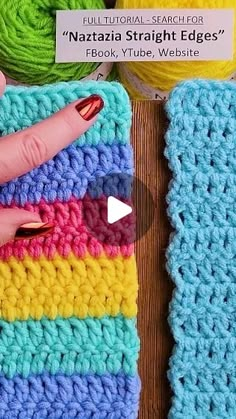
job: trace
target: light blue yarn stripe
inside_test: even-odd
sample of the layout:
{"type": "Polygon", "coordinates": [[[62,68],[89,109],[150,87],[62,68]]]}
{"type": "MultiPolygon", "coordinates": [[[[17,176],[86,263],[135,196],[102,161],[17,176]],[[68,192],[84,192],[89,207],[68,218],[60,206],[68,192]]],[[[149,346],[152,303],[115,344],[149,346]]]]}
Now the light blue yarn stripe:
{"type": "Polygon", "coordinates": [[[172,357],[170,361],[170,369],[168,376],[176,393],[169,416],[170,419],[196,418],[209,419],[217,418],[229,419],[235,419],[236,393],[236,339],[231,337],[225,338],[198,338],[194,337],[185,339],[184,343],[180,343],[176,346],[172,357]]]}
{"type": "Polygon", "coordinates": [[[76,373],[85,374],[91,373],[98,374],[110,373],[115,374],[122,372],[129,375],[135,375],[137,371],[137,362],[139,350],[139,341],[136,328],[136,319],[127,319],[121,315],[116,317],[88,318],[83,320],[73,317],[65,319],[59,317],[54,320],[44,318],[39,321],[30,320],[9,322],[0,319],[0,373],[9,378],[13,377],[17,374],[27,377],[31,374],[39,374],[44,371],[54,374],[61,372],[67,375],[76,373]]]}
{"type": "Polygon", "coordinates": [[[112,82],[99,82],[89,81],[87,82],[74,82],[60,83],[37,87],[8,86],[5,93],[0,102],[0,131],[1,135],[9,134],[31,126],[38,122],[43,120],[74,101],[94,94],[98,94],[103,98],[105,106],[98,116],[96,123],[84,134],[79,139],[77,143],[79,147],[84,145],[111,144],[116,141],[122,144],[129,143],[131,120],[131,107],[128,95],[120,83],[112,82]]]}
{"type": "Polygon", "coordinates": [[[169,321],[176,343],[170,362],[169,378],[174,395],[169,415],[169,419],[235,419],[236,413],[236,253],[236,83],[195,80],[183,83],[172,92],[167,107],[170,123],[166,138],[167,145],[165,153],[174,176],[168,196],[168,213],[175,231],[167,251],[168,270],[176,286],[170,306],[169,321]]]}

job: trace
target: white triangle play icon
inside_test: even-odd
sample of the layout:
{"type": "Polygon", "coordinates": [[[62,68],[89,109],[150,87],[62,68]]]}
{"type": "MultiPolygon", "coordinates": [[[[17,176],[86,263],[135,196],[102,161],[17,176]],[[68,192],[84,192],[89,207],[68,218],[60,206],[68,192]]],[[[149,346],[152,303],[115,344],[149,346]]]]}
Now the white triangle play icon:
{"type": "Polygon", "coordinates": [[[109,224],[112,224],[118,221],[131,213],[132,213],[132,207],[124,203],[116,198],[112,196],[108,196],[107,211],[107,220],[109,224]]]}

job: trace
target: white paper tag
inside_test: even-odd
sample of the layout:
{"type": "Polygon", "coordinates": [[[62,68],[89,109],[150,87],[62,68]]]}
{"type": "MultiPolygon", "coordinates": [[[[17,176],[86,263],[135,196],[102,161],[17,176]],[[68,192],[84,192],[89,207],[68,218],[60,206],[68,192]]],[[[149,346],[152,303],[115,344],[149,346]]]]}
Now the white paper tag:
{"type": "Polygon", "coordinates": [[[168,61],[231,60],[233,56],[234,11],[230,9],[141,9],[124,10],[63,10],[57,11],[56,38],[56,62],[60,63],[67,62],[84,62],[151,61],[168,61]]]}

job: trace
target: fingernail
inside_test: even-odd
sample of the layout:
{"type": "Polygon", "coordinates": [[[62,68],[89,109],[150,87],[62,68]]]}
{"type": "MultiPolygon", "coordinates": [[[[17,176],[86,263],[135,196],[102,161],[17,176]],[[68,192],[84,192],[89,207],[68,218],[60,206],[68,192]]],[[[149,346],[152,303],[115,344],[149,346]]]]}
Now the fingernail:
{"type": "Polygon", "coordinates": [[[102,98],[100,96],[96,95],[91,95],[83,100],[78,104],[76,105],[76,109],[82,118],[87,121],[91,120],[96,115],[101,111],[104,106],[104,102],[102,98]]]}
{"type": "Polygon", "coordinates": [[[17,229],[15,237],[15,240],[18,240],[29,239],[46,235],[52,231],[54,227],[54,224],[49,222],[45,223],[39,222],[35,222],[33,223],[27,223],[22,225],[17,229]]]}

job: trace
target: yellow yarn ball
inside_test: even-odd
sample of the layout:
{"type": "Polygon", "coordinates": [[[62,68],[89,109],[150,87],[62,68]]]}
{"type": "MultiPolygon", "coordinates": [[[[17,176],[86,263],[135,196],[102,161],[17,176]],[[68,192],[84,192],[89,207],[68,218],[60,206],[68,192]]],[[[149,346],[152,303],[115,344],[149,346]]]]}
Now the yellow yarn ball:
{"type": "MultiPolygon", "coordinates": [[[[145,98],[141,93],[136,90],[126,78],[122,68],[124,65],[128,71],[139,79],[144,84],[163,91],[169,91],[179,82],[191,78],[203,78],[228,79],[236,70],[236,27],[235,25],[234,38],[234,57],[233,61],[193,61],[151,62],[125,62],[118,66],[119,74],[121,81],[124,85],[132,98],[140,99],[145,98]]],[[[188,9],[192,8],[196,9],[200,8],[204,9],[230,8],[235,10],[235,22],[236,20],[236,0],[148,0],[117,0],[116,9],[137,9],[154,8],[158,9],[165,8],[188,9]]]]}

